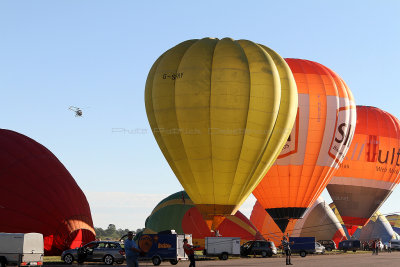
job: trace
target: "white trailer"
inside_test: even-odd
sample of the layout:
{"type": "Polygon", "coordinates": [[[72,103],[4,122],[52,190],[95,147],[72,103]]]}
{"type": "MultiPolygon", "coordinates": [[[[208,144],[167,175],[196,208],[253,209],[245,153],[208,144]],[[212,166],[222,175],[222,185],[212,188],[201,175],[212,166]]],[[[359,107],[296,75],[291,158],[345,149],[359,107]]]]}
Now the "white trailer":
{"type": "Polygon", "coordinates": [[[222,260],[227,260],[230,254],[232,257],[232,255],[239,256],[240,254],[240,238],[238,237],[206,237],[205,240],[205,247],[204,254],[207,256],[217,256],[222,260]]]}
{"type": "Polygon", "coordinates": [[[1,267],[5,267],[7,265],[28,266],[32,266],[43,265],[44,247],[43,235],[40,233],[0,233],[0,263],[1,267]]]}

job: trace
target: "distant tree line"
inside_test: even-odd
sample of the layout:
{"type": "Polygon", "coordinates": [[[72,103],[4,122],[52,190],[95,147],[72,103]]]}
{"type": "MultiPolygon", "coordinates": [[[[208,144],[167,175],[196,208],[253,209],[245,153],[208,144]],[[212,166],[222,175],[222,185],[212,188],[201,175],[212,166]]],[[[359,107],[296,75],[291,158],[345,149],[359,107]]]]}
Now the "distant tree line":
{"type": "Polygon", "coordinates": [[[109,224],[107,228],[108,229],[103,229],[100,227],[95,227],[96,237],[97,239],[104,240],[118,240],[124,235],[128,233],[128,231],[132,231],[133,233],[137,233],[143,230],[143,229],[132,230],[128,229],[116,229],[116,226],[113,224],[109,224]]]}

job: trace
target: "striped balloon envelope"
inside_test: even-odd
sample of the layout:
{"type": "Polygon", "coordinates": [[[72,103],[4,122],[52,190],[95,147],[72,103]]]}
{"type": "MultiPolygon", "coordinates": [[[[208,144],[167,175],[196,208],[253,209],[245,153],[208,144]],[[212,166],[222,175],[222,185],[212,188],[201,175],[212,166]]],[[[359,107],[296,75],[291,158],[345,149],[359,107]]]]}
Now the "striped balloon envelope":
{"type": "Polygon", "coordinates": [[[320,195],[330,180],[334,171],[338,168],[347,152],[353,136],[356,120],[355,103],[351,92],[343,80],[334,72],[321,64],[311,61],[299,59],[286,59],[295,79],[298,90],[299,105],[295,124],[289,137],[278,158],[253,193],[263,207],[275,221],[283,233],[290,219],[299,219],[320,195]]]}
{"type": "Polygon", "coordinates": [[[360,226],[352,225],[345,225],[345,224],[342,219],[340,214],[339,213],[334,203],[330,203],[329,205],[332,210],[340,223],[342,226],[344,231],[347,238],[348,239],[350,239],[356,231],[360,228],[361,228],[360,226]]]}
{"type": "Polygon", "coordinates": [[[224,217],[234,214],[264,176],[280,152],[290,133],[296,116],[297,104],[297,91],[292,73],[283,58],[274,51],[247,40],[204,38],[199,40],[189,40],[181,43],[162,54],[153,65],[147,77],[145,95],[146,113],[155,138],[165,158],[181,184],[208,223],[209,227],[215,229],[222,221],[224,217]]]}
{"type": "Polygon", "coordinates": [[[368,242],[375,239],[379,239],[382,243],[386,244],[393,239],[397,239],[398,235],[395,233],[386,217],[378,210],[378,211],[373,214],[370,219],[366,225],[357,229],[353,236],[354,239],[358,239],[362,242],[368,242]]]}
{"type": "Polygon", "coordinates": [[[44,249],[45,255],[60,255],[63,250],[75,248],[94,240],[96,235],[94,229],[89,204],[84,194],[72,176],[54,154],[45,147],[27,136],[10,130],[0,129],[0,232],[15,233],[26,233],[33,232],[42,233],[44,238],[44,249]]]}
{"type": "MultiPolygon", "coordinates": [[[[150,215],[146,220],[144,234],[152,234],[168,230],[174,230],[179,234],[192,234],[192,240],[194,245],[204,246],[204,238],[210,236],[215,236],[215,232],[211,232],[201,214],[184,190],[171,195],[164,199],[155,207],[150,215]]],[[[216,230],[220,235],[228,237],[240,237],[242,244],[250,240],[262,239],[261,235],[253,224],[239,211],[234,215],[227,216],[225,220],[220,224],[216,230]]]]}
{"type": "Polygon", "coordinates": [[[357,106],[357,124],[354,138],[349,151],[339,170],[334,175],[327,188],[337,209],[346,225],[362,226],[366,224],[371,216],[377,211],[394,189],[399,182],[400,162],[400,121],[395,117],[389,113],[375,107],[365,106],[357,106]]]}
{"type": "Polygon", "coordinates": [[[400,234],[400,215],[398,214],[391,214],[386,216],[387,219],[391,225],[394,231],[398,234],[400,234]]]}
{"type": "MultiPolygon", "coordinates": [[[[316,238],[316,240],[333,240],[337,246],[340,241],[347,239],[343,228],[338,219],[327,203],[320,197],[307,211],[302,219],[292,220],[289,223],[284,234],[295,237],[308,237],[312,236],[316,238]]],[[[265,239],[270,239],[276,244],[280,244],[283,235],[278,226],[265,210],[262,207],[259,202],[255,203],[250,219],[253,224],[258,228],[265,239]]]]}

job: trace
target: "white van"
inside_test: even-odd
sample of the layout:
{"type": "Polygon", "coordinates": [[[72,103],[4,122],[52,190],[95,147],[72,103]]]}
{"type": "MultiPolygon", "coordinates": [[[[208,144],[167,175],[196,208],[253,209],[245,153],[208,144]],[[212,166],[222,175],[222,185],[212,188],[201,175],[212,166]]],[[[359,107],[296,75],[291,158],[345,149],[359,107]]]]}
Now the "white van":
{"type": "Polygon", "coordinates": [[[0,233],[0,263],[1,267],[5,267],[7,265],[28,266],[32,266],[43,265],[44,247],[43,235],[40,233],[0,233]]]}
{"type": "Polygon", "coordinates": [[[396,240],[394,239],[390,241],[391,243],[391,249],[394,250],[400,250],[400,240],[396,240]]]}

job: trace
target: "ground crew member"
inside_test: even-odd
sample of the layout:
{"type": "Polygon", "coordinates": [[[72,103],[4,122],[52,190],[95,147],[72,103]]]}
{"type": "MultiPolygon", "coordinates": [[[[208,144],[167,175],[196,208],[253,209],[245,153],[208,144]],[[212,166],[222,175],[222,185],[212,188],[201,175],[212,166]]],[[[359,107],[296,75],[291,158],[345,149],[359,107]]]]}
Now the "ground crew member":
{"type": "Polygon", "coordinates": [[[129,231],[127,236],[129,238],[124,241],[124,245],[126,258],[127,267],[139,267],[138,260],[139,253],[143,253],[142,252],[138,247],[133,239],[133,232],[129,231]]]}
{"type": "Polygon", "coordinates": [[[286,257],[286,265],[292,265],[291,260],[291,251],[289,241],[288,241],[286,236],[283,236],[282,243],[282,249],[284,250],[286,257]]]}
{"type": "Polygon", "coordinates": [[[185,252],[188,256],[190,263],[189,267],[195,267],[195,263],[194,250],[195,247],[189,244],[188,245],[188,240],[185,238],[183,241],[183,247],[185,252]]]}

